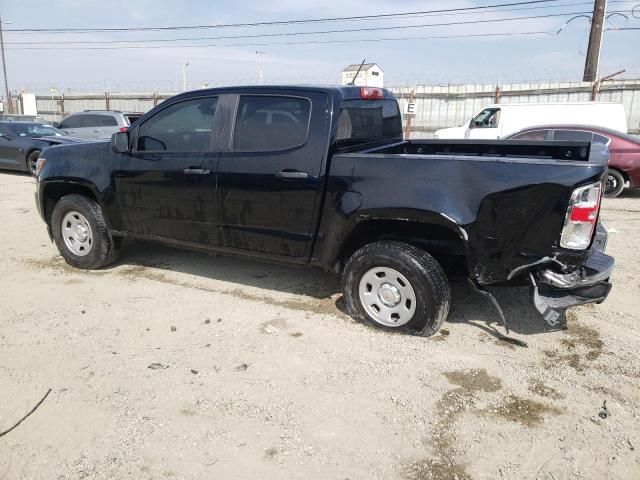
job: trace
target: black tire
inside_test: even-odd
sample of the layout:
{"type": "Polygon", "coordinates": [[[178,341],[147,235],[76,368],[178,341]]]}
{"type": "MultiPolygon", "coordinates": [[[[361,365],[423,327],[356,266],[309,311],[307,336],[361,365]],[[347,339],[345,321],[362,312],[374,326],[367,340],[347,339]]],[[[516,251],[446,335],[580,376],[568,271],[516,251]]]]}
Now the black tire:
{"type": "Polygon", "coordinates": [[[94,200],[79,194],[71,194],[63,197],[56,203],[51,216],[51,227],[55,243],[60,253],[68,264],[79,269],[99,269],[115,261],[120,253],[121,238],[114,238],[109,232],[101,208],[94,200]],[[63,238],[62,231],[62,222],[67,214],[74,211],[83,215],[89,224],[92,234],[92,244],[84,256],[77,255],[69,249],[63,238]]]}
{"type": "Polygon", "coordinates": [[[620,195],[624,190],[626,181],[623,175],[620,171],[613,169],[608,169],[607,174],[607,178],[605,186],[604,196],[608,198],[614,198],[620,195]]]}
{"type": "Polygon", "coordinates": [[[36,167],[37,161],[40,155],[40,150],[34,150],[28,154],[26,158],[26,167],[28,172],[34,177],[36,177],[36,167]]]}
{"type": "Polygon", "coordinates": [[[390,331],[398,331],[414,335],[431,336],[437,332],[448,315],[451,301],[449,282],[441,266],[432,256],[425,251],[405,243],[394,241],[380,241],[366,245],[355,252],[346,263],[342,278],[343,295],[348,313],[356,319],[375,327],[390,331]],[[367,313],[360,299],[359,288],[363,276],[372,269],[378,267],[390,268],[398,272],[408,280],[415,294],[415,311],[409,321],[403,325],[395,327],[387,326],[381,323],[367,313]]]}

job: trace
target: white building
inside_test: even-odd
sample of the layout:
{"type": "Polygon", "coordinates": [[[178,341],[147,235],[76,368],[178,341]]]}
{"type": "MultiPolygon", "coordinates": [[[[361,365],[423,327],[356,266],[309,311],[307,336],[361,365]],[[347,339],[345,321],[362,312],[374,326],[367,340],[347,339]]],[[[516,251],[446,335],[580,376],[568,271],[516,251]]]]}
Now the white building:
{"type": "MultiPolygon", "coordinates": [[[[383,87],[383,71],[376,63],[363,64],[355,80],[355,85],[362,86],[383,87]]],[[[361,64],[354,64],[346,67],[342,70],[342,76],[341,81],[342,85],[346,85],[351,84],[361,64]]]]}

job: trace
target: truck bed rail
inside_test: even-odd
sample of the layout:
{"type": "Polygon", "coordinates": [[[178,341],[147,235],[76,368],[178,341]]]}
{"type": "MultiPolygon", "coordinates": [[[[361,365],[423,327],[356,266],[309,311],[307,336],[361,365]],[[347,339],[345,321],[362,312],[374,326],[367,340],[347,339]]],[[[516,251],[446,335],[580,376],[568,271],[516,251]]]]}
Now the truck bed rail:
{"type": "Polygon", "coordinates": [[[455,140],[409,140],[393,145],[369,150],[364,153],[412,154],[421,155],[453,155],[528,158],[540,158],[560,160],[589,161],[592,148],[590,142],[548,141],[498,140],[471,140],[467,141],[455,140]]]}

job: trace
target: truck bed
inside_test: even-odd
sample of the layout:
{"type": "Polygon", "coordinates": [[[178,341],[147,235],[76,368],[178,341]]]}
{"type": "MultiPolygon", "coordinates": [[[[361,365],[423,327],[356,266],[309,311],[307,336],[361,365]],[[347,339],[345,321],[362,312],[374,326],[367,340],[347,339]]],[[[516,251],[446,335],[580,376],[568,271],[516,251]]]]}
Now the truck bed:
{"type": "MultiPolygon", "coordinates": [[[[382,218],[382,211],[392,210],[396,218],[443,227],[455,233],[463,242],[470,275],[482,284],[500,283],[512,279],[516,272],[526,272],[526,266],[548,259],[566,269],[575,269],[584,262],[588,251],[571,251],[558,247],[570,196],[576,187],[600,181],[606,169],[608,154],[606,148],[583,142],[464,141],[413,140],[354,152],[333,154],[330,165],[328,198],[325,202],[319,233],[319,239],[342,237],[335,230],[344,225],[347,230],[355,223],[382,218]],[[349,211],[356,199],[363,199],[357,210],[349,211]],[[340,186],[348,191],[334,190],[331,185],[340,186]],[[345,178],[351,179],[349,185],[340,185],[345,178]]],[[[319,261],[329,261],[334,253],[326,242],[319,242],[315,255],[319,261]]]]}

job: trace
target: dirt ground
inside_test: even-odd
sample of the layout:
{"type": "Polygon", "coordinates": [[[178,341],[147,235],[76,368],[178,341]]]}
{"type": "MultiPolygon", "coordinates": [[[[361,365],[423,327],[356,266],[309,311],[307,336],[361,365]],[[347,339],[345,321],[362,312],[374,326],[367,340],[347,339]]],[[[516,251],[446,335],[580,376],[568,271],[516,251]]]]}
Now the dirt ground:
{"type": "Polygon", "coordinates": [[[28,176],[0,173],[0,432],[14,424],[51,389],[43,404],[17,428],[0,438],[0,479],[132,478],[351,479],[640,479],[640,313],[640,192],[604,202],[603,221],[610,231],[608,251],[616,257],[615,286],[606,304],[570,309],[566,329],[548,330],[529,305],[528,289],[500,289],[496,293],[513,328],[512,337],[527,343],[527,348],[502,340],[495,312],[485,300],[461,284],[453,285],[453,309],[440,334],[429,339],[380,332],[359,324],[343,314],[337,277],[318,271],[291,269],[257,262],[180,251],[143,243],[127,243],[117,264],[102,271],[85,272],[66,267],[50,240],[34,206],[34,183],[28,176]],[[599,418],[605,400],[608,416],[599,418]]]}

